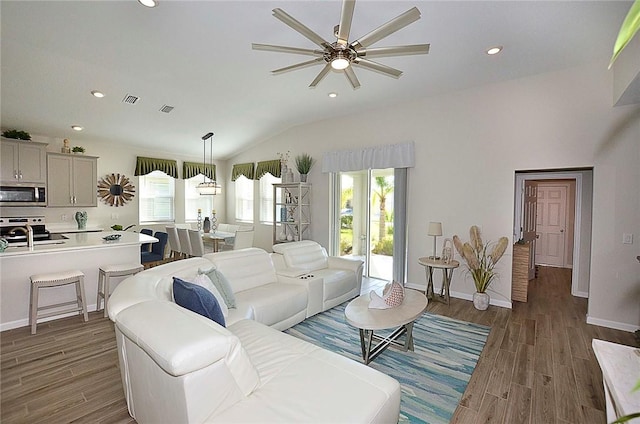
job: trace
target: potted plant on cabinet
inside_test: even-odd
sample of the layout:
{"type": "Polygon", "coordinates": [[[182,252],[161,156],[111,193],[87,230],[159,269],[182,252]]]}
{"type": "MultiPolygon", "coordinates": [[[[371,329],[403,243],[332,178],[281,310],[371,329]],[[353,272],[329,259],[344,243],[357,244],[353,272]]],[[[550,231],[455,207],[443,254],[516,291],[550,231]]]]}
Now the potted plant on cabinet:
{"type": "Polygon", "coordinates": [[[84,154],[85,152],[85,148],[80,146],[75,146],[72,148],[72,152],[76,154],[84,154]]]}
{"type": "Polygon", "coordinates": [[[307,182],[307,176],[310,170],[314,163],[314,159],[306,153],[303,153],[295,157],[296,168],[300,174],[300,182],[307,182]]]}
{"type": "Polygon", "coordinates": [[[456,234],[453,238],[453,242],[457,251],[466,263],[468,269],[472,276],[476,288],[476,292],[473,296],[473,303],[477,310],[486,310],[489,305],[490,298],[486,291],[496,275],[494,268],[504,253],[508,244],[508,237],[502,237],[495,243],[488,242],[485,245],[482,240],[479,228],[475,225],[470,228],[470,242],[463,243],[456,234]]]}

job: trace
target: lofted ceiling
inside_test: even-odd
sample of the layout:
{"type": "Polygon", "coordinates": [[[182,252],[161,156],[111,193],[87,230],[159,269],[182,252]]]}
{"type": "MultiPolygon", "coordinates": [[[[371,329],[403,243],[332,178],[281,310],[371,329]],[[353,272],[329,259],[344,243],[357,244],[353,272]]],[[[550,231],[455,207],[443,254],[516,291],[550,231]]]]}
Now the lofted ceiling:
{"type": "Polygon", "coordinates": [[[362,86],[354,91],[343,74],[334,70],[314,89],[307,88],[322,66],[310,67],[276,76],[269,74],[272,70],[307,60],[306,56],[251,50],[251,42],[317,49],[316,45],[272,16],[272,9],[279,7],[329,41],[340,18],[341,1],[162,1],[152,10],[134,1],[0,1],[1,33],[1,128],[13,128],[52,137],[125,143],[159,151],[198,155],[202,152],[201,136],[214,131],[214,158],[225,159],[291,127],[377,107],[601,60],[605,66],[619,28],[632,3],[628,1],[405,1],[357,0],[350,38],[359,37],[417,5],[423,18],[371,47],[431,43],[430,54],[375,59],[405,72],[398,80],[361,68],[355,70],[362,86]],[[495,44],[505,46],[502,53],[489,57],[484,51],[495,44]],[[126,94],[140,97],[134,105],[122,102],[126,94]],[[91,90],[101,90],[106,96],[100,100],[90,96],[91,90]],[[175,107],[169,114],[159,111],[164,105],[175,107]],[[83,132],[73,132],[71,124],[84,126],[83,132]],[[329,92],[339,93],[334,99],[328,97],[329,92]]]}

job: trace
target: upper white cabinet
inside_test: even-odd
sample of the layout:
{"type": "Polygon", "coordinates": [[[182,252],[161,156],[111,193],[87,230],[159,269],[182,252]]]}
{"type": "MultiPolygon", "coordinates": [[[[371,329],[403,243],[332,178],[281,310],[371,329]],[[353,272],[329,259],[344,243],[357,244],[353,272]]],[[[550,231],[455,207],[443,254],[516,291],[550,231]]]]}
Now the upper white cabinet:
{"type": "Polygon", "coordinates": [[[1,138],[0,143],[0,156],[1,160],[0,165],[0,179],[3,184],[30,183],[46,183],[47,174],[46,171],[46,143],[41,143],[30,141],[24,141],[1,138]]]}
{"type": "Polygon", "coordinates": [[[86,207],[97,206],[97,157],[78,155],[51,153],[47,153],[47,191],[48,199],[47,203],[49,207],[85,206],[86,207]]]}

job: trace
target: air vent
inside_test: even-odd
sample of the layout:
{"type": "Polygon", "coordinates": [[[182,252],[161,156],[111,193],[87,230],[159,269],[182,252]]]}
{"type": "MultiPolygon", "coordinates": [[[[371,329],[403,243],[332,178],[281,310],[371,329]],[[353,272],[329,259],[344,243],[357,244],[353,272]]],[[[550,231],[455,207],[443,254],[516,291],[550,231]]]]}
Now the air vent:
{"type": "Polygon", "coordinates": [[[170,113],[174,108],[175,107],[171,106],[165,104],[158,110],[165,113],[170,113]]]}
{"type": "Polygon", "coordinates": [[[140,98],[136,96],[128,94],[123,98],[122,102],[124,103],[131,104],[136,104],[139,100],[140,98]]]}

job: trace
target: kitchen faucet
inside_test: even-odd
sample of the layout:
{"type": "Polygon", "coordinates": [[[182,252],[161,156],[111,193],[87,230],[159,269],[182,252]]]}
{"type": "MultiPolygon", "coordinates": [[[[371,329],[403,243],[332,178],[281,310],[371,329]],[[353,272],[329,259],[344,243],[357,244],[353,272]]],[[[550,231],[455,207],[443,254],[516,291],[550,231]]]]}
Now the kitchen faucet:
{"type": "Polygon", "coordinates": [[[17,227],[12,228],[8,233],[10,235],[15,235],[16,231],[20,230],[19,231],[27,235],[27,247],[32,247],[34,244],[33,232],[33,228],[29,224],[25,224],[25,226],[17,227]]]}

